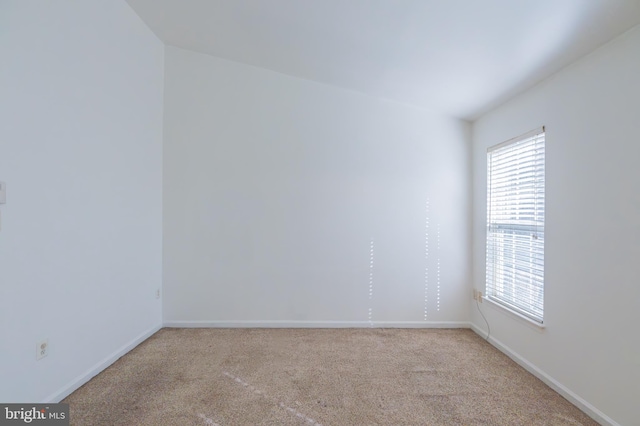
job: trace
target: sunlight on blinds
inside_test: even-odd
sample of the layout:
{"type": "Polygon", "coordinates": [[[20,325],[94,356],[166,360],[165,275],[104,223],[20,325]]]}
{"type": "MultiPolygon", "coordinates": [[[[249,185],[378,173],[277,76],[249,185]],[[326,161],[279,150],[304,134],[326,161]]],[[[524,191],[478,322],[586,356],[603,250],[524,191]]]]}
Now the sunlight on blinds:
{"type": "Polygon", "coordinates": [[[545,138],[544,127],[515,139],[489,148],[487,155],[487,204],[486,289],[488,298],[510,309],[541,323],[543,322],[544,300],[544,226],[545,204],[545,138]]]}

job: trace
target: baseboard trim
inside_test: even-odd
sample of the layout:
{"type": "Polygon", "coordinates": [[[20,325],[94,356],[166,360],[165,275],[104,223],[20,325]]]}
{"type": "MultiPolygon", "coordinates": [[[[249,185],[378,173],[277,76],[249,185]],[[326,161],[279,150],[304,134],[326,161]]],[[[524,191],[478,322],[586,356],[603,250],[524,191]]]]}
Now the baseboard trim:
{"type": "Polygon", "coordinates": [[[123,346],[81,375],[45,399],[45,403],[58,403],[108,367],[124,355],[154,334],[162,328],[162,325],[157,325],[139,335],[131,341],[123,346]]]}
{"type": "MultiPolygon", "coordinates": [[[[490,335],[489,340],[491,344],[518,364],[526,370],[538,378],[593,419],[604,426],[622,426],[609,417],[565,386],[507,346],[490,335]]],[[[486,338],[487,332],[471,322],[469,327],[482,338],[486,338]]]]}
{"type": "Polygon", "coordinates": [[[238,320],[221,320],[219,321],[164,321],[164,327],[173,328],[470,328],[470,322],[441,321],[360,321],[298,321],[276,320],[258,320],[254,321],[238,320]]]}

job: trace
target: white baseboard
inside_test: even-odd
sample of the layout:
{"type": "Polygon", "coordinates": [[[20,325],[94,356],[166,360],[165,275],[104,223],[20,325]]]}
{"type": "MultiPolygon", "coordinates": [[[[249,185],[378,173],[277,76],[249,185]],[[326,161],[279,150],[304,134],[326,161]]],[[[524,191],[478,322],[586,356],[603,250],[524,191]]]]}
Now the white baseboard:
{"type": "Polygon", "coordinates": [[[259,320],[253,321],[235,320],[222,320],[218,321],[164,321],[164,327],[175,328],[470,328],[470,322],[438,321],[328,321],[313,321],[259,320]]]}
{"type": "Polygon", "coordinates": [[[80,376],[73,380],[68,384],[45,399],[44,403],[58,403],[73,392],[79,388],[116,361],[162,328],[161,325],[157,325],[139,335],[131,341],[120,348],[80,376]]]}
{"type": "MultiPolygon", "coordinates": [[[[538,378],[593,419],[602,425],[613,426],[622,426],[609,417],[565,386],[501,342],[490,335],[489,340],[491,344],[529,372],[538,378]]],[[[471,329],[483,338],[486,338],[488,332],[471,323],[470,324],[471,329]]]]}

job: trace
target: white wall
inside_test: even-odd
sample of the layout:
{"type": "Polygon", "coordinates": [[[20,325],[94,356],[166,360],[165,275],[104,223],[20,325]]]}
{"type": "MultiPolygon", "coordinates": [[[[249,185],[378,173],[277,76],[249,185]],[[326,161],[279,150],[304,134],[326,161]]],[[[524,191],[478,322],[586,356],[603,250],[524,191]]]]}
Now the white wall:
{"type": "Polygon", "coordinates": [[[468,124],[395,103],[168,46],[165,53],[164,258],[164,320],[168,325],[300,325],[309,326],[368,325],[370,307],[374,324],[424,325],[468,320],[470,211],[468,124]],[[370,239],[374,239],[373,298],[369,300],[370,239]],[[426,200],[430,199],[429,260],[425,254],[426,200]],[[430,267],[426,322],[424,318],[425,267],[430,267]],[[439,311],[437,303],[437,257],[441,262],[439,311]],[[439,223],[441,246],[437,251],[436,232],[439,223]]]}
{"type": "MultiPolygon", "coordinates": [[[[542,125],[546,126],[545,330],[541,332],[485,303],[482,308],[490,324],[492,336],[582,400],[583,406],[602,421],[613,421],[623,425],[638,424],[638,397],[640,393],[640,341],[638,327],[640,304],[640,142],[640,26],[477,121],[473,126],[474,230],[473,236],[474,286],[484,290],[486,195],[486,148],[542,125]]],[[[485,324],[473,305],[472,323],[485,330],[485,324]]]]}
{"type": "Polygon", "coordinates": [[[58,400],[129,345],[161,325],[161,301],[155,299],[155,290],[161,286],[161,223],[163,46],[124,1],[15,1],[3,1],[0,6],[0,179],[8,185],[7,205],[1,205],[0,259],[0,402],[50,401],[58,400]],[[44,338],[49,338],[50,356],[36,362],[36,342],[44,338]]]}

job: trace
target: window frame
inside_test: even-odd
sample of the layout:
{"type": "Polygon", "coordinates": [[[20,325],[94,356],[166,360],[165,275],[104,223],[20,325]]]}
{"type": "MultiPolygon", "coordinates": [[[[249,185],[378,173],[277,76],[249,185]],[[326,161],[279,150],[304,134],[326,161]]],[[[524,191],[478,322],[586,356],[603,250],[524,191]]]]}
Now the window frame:
{"type": "Polygon", "coordinates": [[[544,323],[544,260],[545,196],[546,130],[544,126],[512,139],[487,148],[487,194],[485,264],[485,299],[502,308],[541,327],[544,323]],[[525,161],[499,159],[506,153],[518,158],[533,156],[525,161]],[[493,172],[494,156],[501,172],[493,172]],[[533,171],[524,171],[528,167],[533,167],[533,171]],[[501,195],[491,194],[494,189],[501,195]],[[532,238],[526,243],[526,235],[532,238]],[[509,219],[505,219],[505,214],[510,214],[509,219]],[[528,294],[529,303],[524,295],[528,294]],[[519,149],[516,144],[523,144],[519,149]]]}

